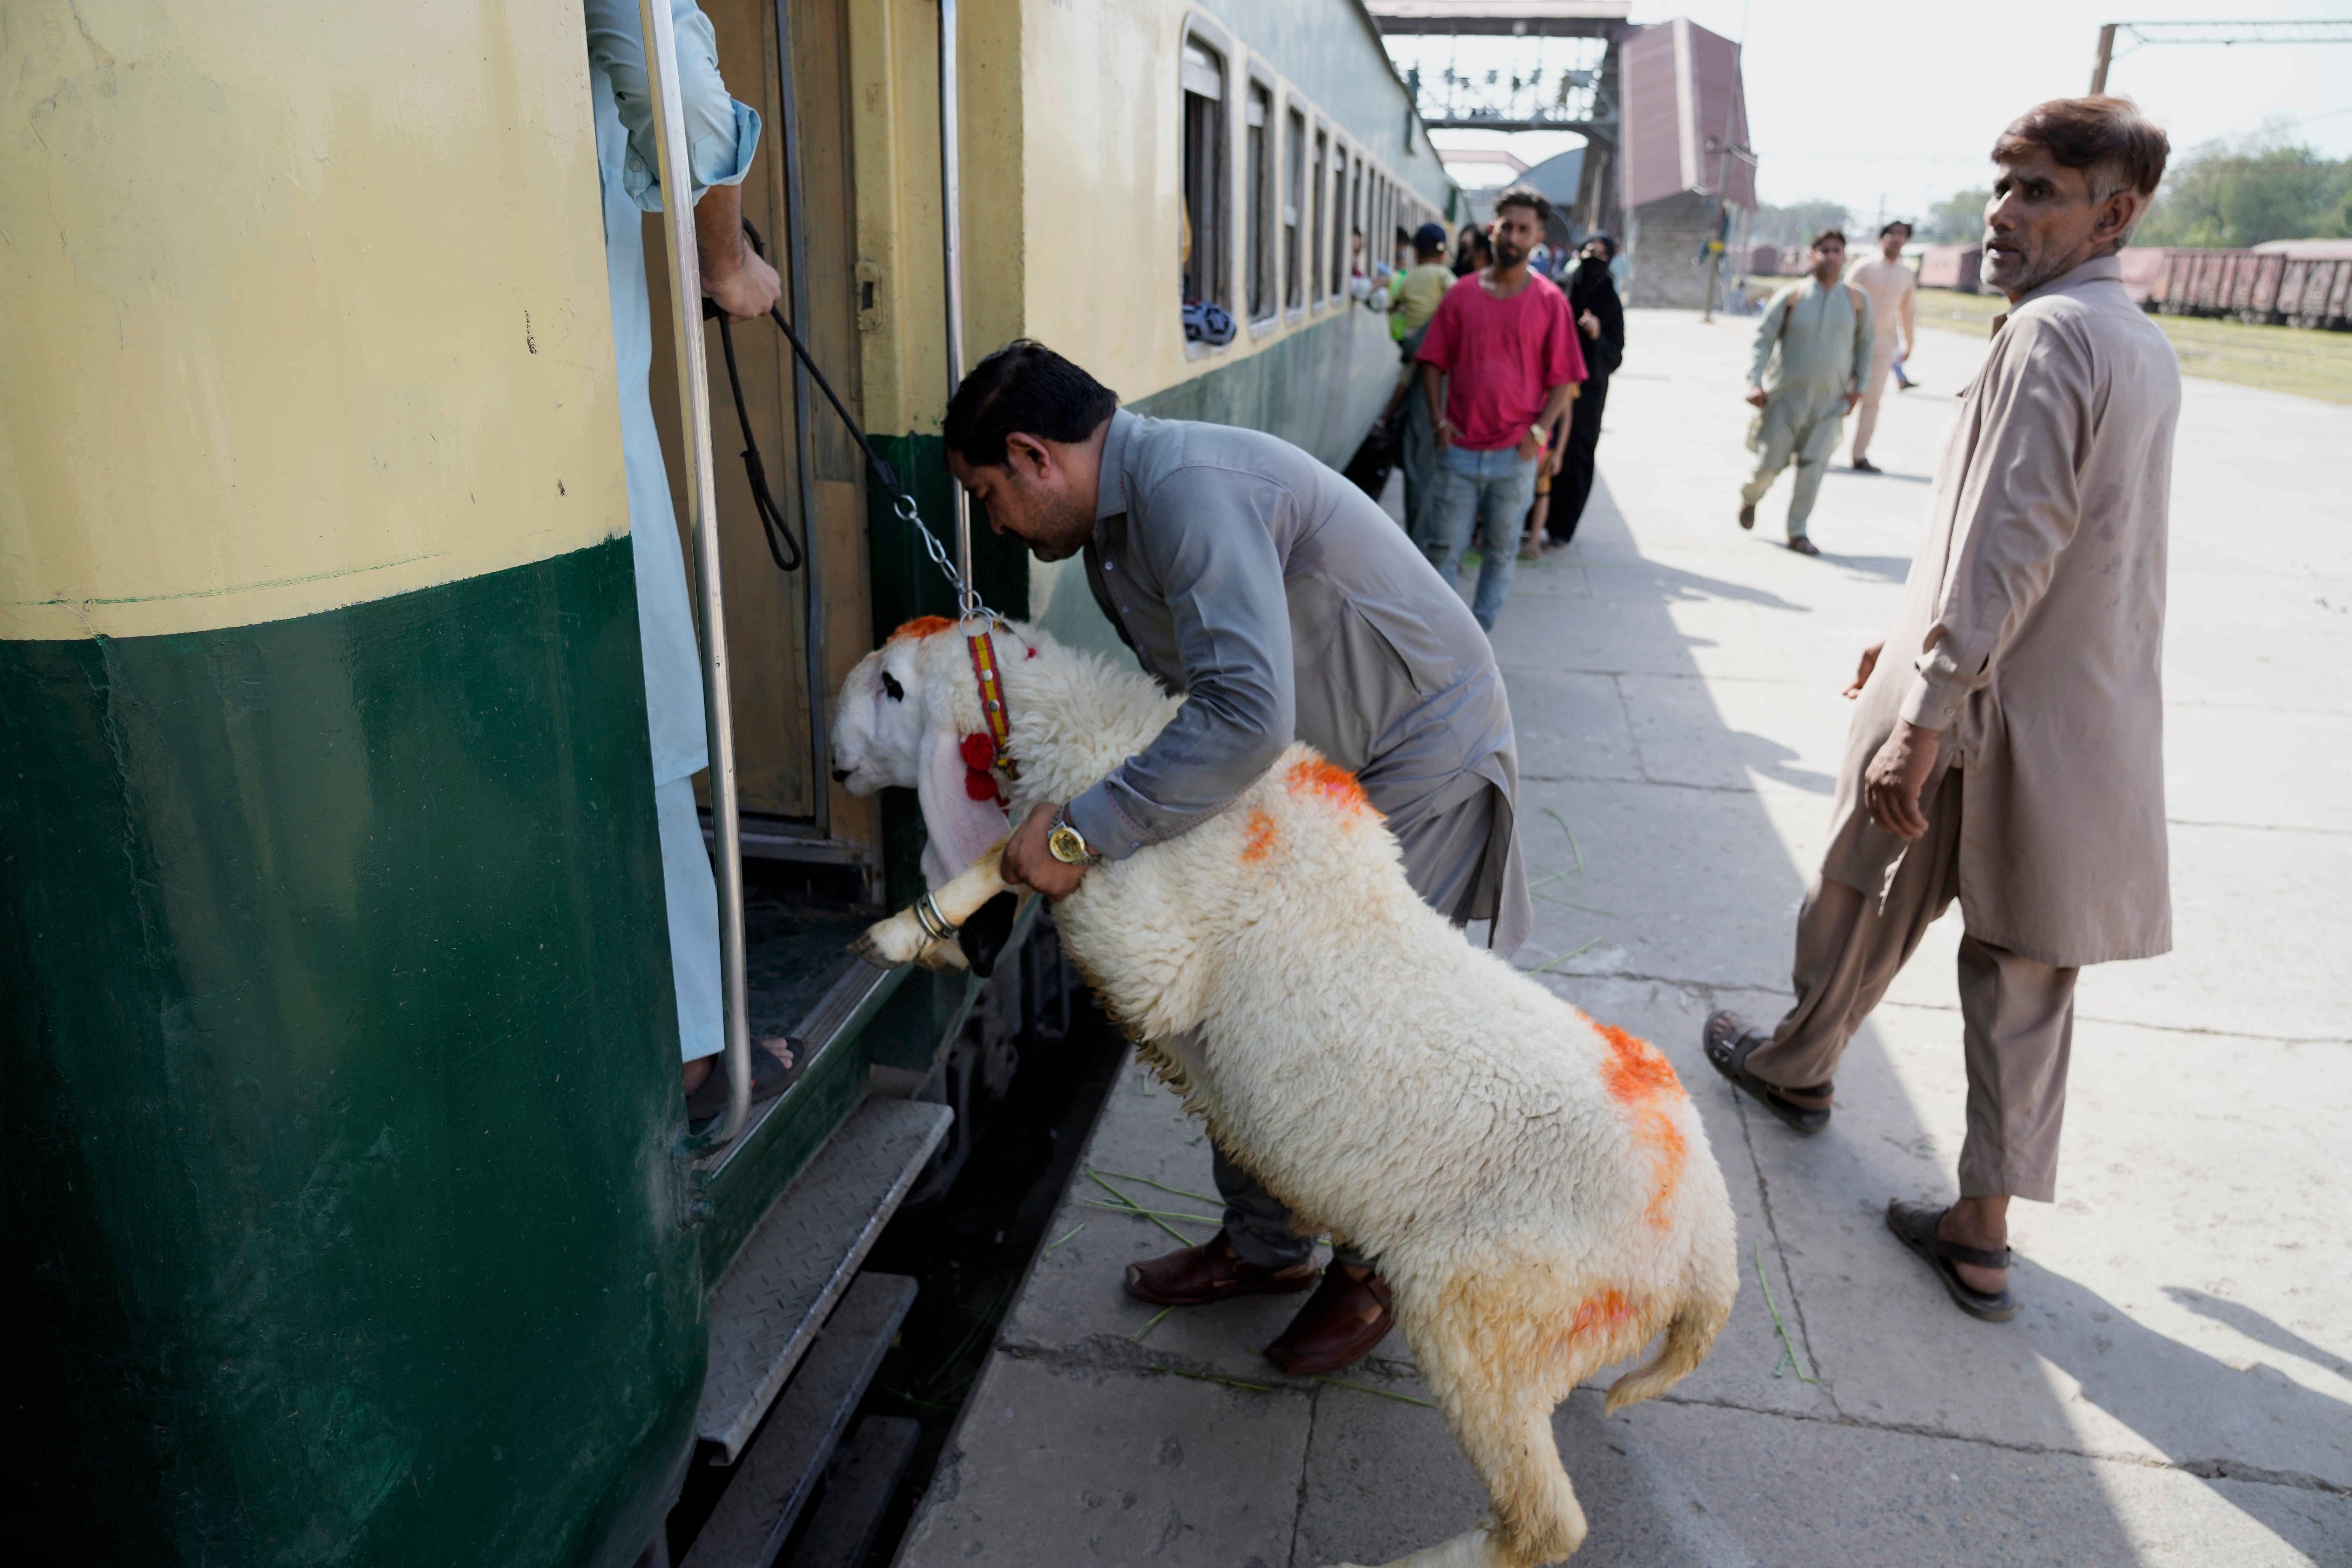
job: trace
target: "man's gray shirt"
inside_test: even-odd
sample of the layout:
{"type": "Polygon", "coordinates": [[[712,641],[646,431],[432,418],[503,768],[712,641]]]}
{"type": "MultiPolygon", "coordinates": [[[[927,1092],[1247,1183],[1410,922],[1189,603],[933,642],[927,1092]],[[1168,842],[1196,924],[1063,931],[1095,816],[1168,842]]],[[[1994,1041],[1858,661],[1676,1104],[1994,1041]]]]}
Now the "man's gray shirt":
{"type": "Polygon", "coordinates": [[[1181,833],[1224,808],[1297,738],[1353,772],[1399,837],[1491,787],[1496,798],[1491,831],[1470,874],[1483,891],[1470,918],[1496,918],[1495,946],[1507,953],[1523,941],[1532,915],[1516,837],[1516,750],[1507,695],[1487,639],[1465,605],[1399,527],[1362,491],[1297,447],[1259,432],[1216,425],[1150,419],[1122,410],[1114,414],[1103,451],[1097,522],[1084,559],[1093,594],[1148,673],[1187,700],[1158,739],[1068,805],[1070,820],[1093,847],[1111,859],[1181,833]]]}

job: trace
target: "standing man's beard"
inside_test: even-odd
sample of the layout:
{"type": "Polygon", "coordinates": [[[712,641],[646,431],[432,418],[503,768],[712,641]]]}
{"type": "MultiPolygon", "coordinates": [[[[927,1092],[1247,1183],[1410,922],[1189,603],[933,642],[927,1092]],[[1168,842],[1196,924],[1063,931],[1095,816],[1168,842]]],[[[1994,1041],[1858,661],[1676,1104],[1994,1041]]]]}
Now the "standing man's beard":
{"type": "Polygon", "coordinates": [[[2002,293],[2027,294],[2054,279],[2061,271],[2046,254],[2037,253],[2025,232],[2007,236],[1989,235],[1980,268],[1981,283],[2002,293]]]}
{"type": "Polygon", "coordinates": [[[1520,265],[1527,259],[1528,252],[1505,241],[1497,240],[1493,243],[1493,252],[1497,267],[1506,269],[1520,265]]]}

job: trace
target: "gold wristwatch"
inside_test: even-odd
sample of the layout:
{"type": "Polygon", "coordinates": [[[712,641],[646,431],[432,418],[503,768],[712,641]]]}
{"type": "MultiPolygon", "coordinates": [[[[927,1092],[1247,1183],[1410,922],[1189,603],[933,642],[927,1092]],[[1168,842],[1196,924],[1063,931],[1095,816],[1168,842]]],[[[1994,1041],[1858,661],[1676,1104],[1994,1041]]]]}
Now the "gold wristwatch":
{"type": "Polygon", "coordinates": [[[1055,858],[1066,864],[1082,866],[1092,865],[1099,857],[1090,849],[1083,837],[1068,821],[1066,806],[1057,812],[1048,830],[1047,847],[1055,858]]]}

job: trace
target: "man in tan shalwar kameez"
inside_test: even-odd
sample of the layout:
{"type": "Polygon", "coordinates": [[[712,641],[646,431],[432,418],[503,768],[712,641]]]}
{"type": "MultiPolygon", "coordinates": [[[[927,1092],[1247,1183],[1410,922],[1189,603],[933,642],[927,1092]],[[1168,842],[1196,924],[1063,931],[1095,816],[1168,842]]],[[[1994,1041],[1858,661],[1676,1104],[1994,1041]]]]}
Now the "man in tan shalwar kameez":
{"type": "Polygon", "coordinates": [[[2179,365],[2166,339],[2124,292],[2116,253],[2145,209],[2165,166],[2166,139],[2126,100],[2095,98],[2046,102],[2011,126],[1993,150],[2001,172],[1989,206],[1984,280],[2011,300],[1979,373],[1964,390],[1937,480],[1933,516],[1892,636],[1863,655],[1831,846],[1798,919],[1794,1006],[1769,1033],[1728,1012],[1709,1018],[1705,1046],[1717,1069],[1790,1126],[1811,1134],[1828,1125],[1834,1064],[1932,921],[1958,897],[1966,921],[1958,963],[1969,1095],[1956,1205],[1890,1204],[1887,1225],[1931,1266],[1962,1310],[1997,1321],[2015,1315],[2006,1284],[2008,1199],[2053,1200],[2076,975],[2082,964],[2158,955],[2171,947],[2162,766],[2160,674],[2171,447],[2179,398],[2179,365]]]}

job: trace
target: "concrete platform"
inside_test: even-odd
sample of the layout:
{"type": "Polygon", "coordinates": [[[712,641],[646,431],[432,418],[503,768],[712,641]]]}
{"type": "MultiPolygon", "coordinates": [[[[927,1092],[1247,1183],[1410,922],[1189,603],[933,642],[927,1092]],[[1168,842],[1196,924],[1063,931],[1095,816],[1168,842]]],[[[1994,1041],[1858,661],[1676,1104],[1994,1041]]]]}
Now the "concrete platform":
{"type": "MultiPolygon", "coordinates": [[[[1912,366],[1922,390],[1888,399],[1874,454],[1885,479],[1832,472],[1811,525],[1821,561],[1775,548],[1786,479],[1751,536],[1735,527],[1748,326],[1635,311],[1601,448],[1602,482],[1572,554],[1521,570],[1496,636],[1520,728],[1527,848],[1546,870],[1586,869],[1549,887],[1523,967],[1559,961],[1545,980],[1580,1007],[1658,1042],[1691,1086],[1734,1194],[1748,1278],[1732,1322],[1706,1363],[1665,1399],[1605,1420],[1591,1390],[1562,1406],[1555,1430],[1593,1528],[1582,1564],[2352,1563],[2352,1032],[2342,1013],[2352,825],[2352,554],[2340,483],[2352,410],[2204,381],[2188,382],[2174,496],[2168,754],[2178,952],[2084,973],[2059,1203],[2016,1208],[2018,1321],[1992,1326],[1964,1318],[1880,1224],[1890,1195],[1948,1196],[1962,1124],[1952,915],[1939,925],[1841,1068],[1838,1121],[1812,1142],[1742,1110],[1697,1054],[1699,1021],[1717,1005],[1773,1016],[1786,1005],[1790,917],[1824,839],[1855,654],[1884,632],[1921,529],[1950,400],[1979,351],[1968,338],[1928,332],[1912,366]]],[[[1239,1300],[1160,1320],[1120,1291],[1123,1267],[1176,1245],[1150,1223],[1088,1205],[1108,1195],[1082,1173],[1014,1309],[898,1561],[911,1568],[971,1563],[1294,1565],[1384,1561],[1471,1526],[1484,1501],[1395,1336],[1341,1384],[1286,1381],[1255,1352],[1286,1321],[1292,1300],[1239,1300]]],[[[1113,1094],[1083,1163],[1152,1207],[1213,1216],[1215,1206],[1108,1174],[1210,1192],[1202,1131],[1135,1073],[1113,1094]]],[[[1194,1240],[1215,1224],[1171,1220],[1194,1240]]]]}

